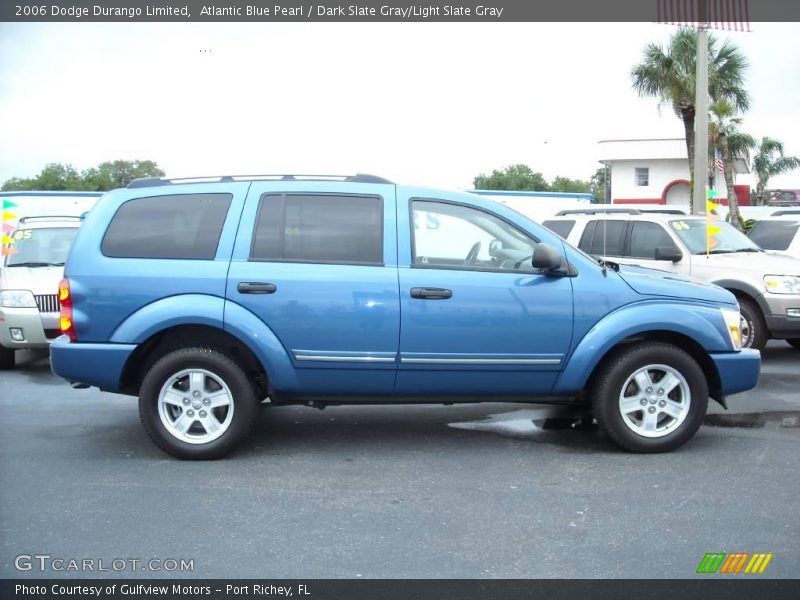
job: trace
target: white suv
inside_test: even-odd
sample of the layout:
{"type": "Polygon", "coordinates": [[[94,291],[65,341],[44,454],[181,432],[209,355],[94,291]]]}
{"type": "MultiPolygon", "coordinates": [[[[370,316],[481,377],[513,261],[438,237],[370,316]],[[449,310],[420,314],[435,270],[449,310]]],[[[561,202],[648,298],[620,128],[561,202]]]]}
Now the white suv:
{"type": "Polygon", "coordinates": [[[589,215],[574,211],[542,221],[544,225],[587,253],[622,264],[635,265],[672,272],[726,288],[737,296],[741,308],[743,346],[761,349],[770,338],[787,340],[793,347],[800,349],[800,260],[763,250],[742,233],[724,221],[716,220],[712,223],[721,230],[714,235],[710,252],[706,254],[706,217],[664,214],[646,214],[636,210],[631,211],[589,215]]]}
{"type": "Polygon", "coordinates": [[[0,264],[0,369],[12,369],[15,364],[15,350],[26,348],[47,348],[51,340],[60,335],[59,320],[60,305],[58,295],[59,283],[63,276],[64,265],[73,240],[82,221],[79,217],[54,216],[20,218],[17,229],[10,234],[10,252],[0,264]]]}

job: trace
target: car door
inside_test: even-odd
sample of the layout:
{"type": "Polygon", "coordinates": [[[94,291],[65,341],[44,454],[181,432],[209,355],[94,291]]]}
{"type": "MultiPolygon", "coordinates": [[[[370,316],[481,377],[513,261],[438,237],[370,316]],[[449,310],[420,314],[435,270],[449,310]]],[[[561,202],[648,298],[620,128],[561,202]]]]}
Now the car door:
{"type": "Polygon", "coordinates": [[[549,276],[532,268],[530,259],[538,240],[490,209],[491,203],[472,205],[457,196],[432,197],[411,191],[398,191],[398,264],[401,310],[400,361],[395,390],[398,394],[438,393],[468,395],[519,395],[548,393],[563,363],[571,341],[573,318],[571,278],[549,276]]]}
{"type": "Polygon", "coordinates": [[[296,370],[297,390],[280,390],[308,394],[389,394],[393,389],[399,333],[399,307],[396,253],[395,193],[393,185],[316,182],[260,182],[252,184],[241,221],[228,279],[227,298],[257,315],[266,329],[274,333],[288,354],[296,370]]]}

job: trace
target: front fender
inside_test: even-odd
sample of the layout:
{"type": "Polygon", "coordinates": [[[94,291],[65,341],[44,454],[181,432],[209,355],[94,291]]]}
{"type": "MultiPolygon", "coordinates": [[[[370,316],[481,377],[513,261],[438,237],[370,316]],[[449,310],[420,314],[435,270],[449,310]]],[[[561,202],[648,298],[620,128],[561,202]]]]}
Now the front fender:
{"type": "Polygon", "coordinates": [[[595,368],[606,354],[616,345],[627,338],[656,331],[666,331],[684,335],[696,341],[708,352],[729,352],[733,351],[719,308],[700,305],[675,304],[658,301],[649,301],[626,305],[607,315],[595,324],[579,342],[566,363],[566,367],[559,376],[553,388],[553,395],[571,395],[580,392],[585,386],[595,368]]]}
{"type": "Polygon", "coordinates": [[[222,329],[225,303],[224,299],[216,296],[197,294],[183,294],[162,299],[142,307],[127,318],[116,328],[110,339],[110,343],[133,344],[139,344],[161,330],[180,325],[206,325],[222,329]]]}

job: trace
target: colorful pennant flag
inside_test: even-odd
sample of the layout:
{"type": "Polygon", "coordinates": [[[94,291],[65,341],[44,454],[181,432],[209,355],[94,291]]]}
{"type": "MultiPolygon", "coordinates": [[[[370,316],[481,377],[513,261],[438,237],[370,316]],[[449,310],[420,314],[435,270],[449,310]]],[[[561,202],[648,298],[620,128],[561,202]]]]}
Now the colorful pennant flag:
{"type": "Polygon", "coordinates": [[[709,255],[711,249],[719,243],[714,237],[717,234],[721,232],[721,228],[712,224],[712,220],[717,220],[718,217],[715,211],[719,206],[711,200],[718,195],[715,189],[710,189],[706,185],[706,194],[707,198],[706,207],[706,254],[709,255]]]}

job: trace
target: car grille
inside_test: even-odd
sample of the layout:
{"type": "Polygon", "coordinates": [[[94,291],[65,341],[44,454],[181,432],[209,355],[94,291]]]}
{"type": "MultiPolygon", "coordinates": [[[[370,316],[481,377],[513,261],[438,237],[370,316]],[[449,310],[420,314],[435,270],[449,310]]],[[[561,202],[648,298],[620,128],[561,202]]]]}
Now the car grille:
{"type": "Polygon", "coordinates": [[[60,307],[57,294],[49,294],[47,295],[36,295],[35,298],[39,311],[53,313],[60,311],[60,307]]]}

